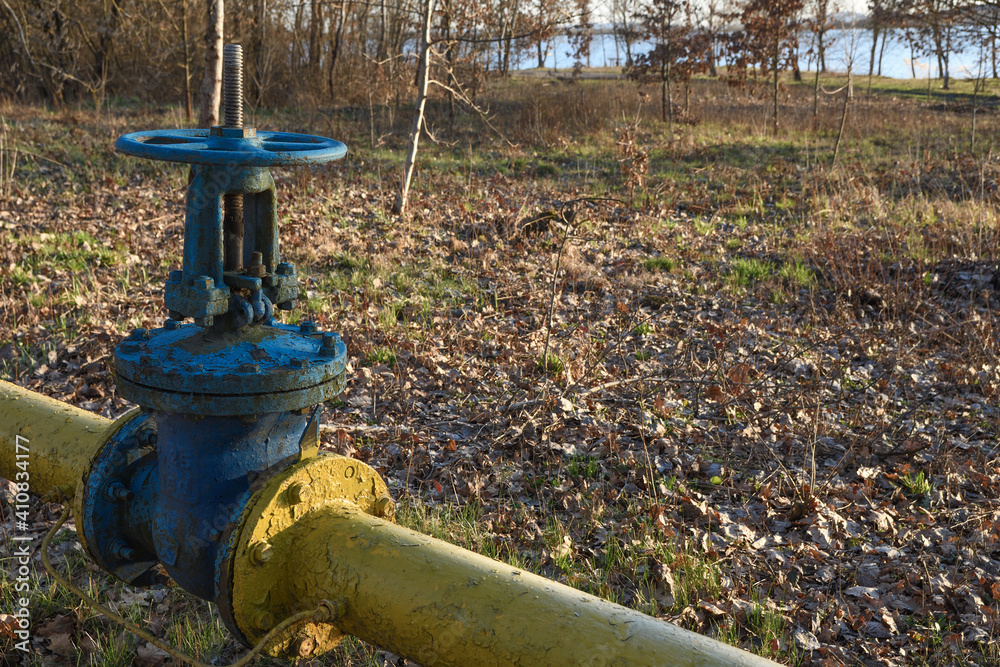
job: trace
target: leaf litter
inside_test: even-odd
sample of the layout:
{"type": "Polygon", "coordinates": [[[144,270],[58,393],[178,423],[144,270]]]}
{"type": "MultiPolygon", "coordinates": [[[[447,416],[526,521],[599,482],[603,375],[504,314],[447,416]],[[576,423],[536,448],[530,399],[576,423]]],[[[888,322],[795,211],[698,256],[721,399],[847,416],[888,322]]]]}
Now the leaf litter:
{"type": "MultiPolygon", "coordinates": [[[[681,192],[672,207],[588,196],[585,182],[538,183],[499,173],[473,172],[460,179],[432,171],[429,186],[412,193],[410,220],[389,219],[392,170],[350,161],[338,167],[277,173],[283,250],[304,275],[304,317],[343,335],[350,354],[348,389],[324,409],[323,449],[363,459],[382,474],[401,503],[401,520],[465,507],[476,516],[474,532],[447,525],[444,534],[551,577],[793,665],[995,664],[1000,570],[997,444],[1000,373],[995,343],[1000,272],[995,262],[947,258],[923,263],[883,256],[891,226],[848,225],[848,204],[836,230],[805,209],[795,220],[807,241],[781,233],[766,214],[737,226],[721,204],[706,231],[705,217],[688,210],[681,192]],[[757,279],[743,280],[739,257],[773,267],[757,279]],[[814,279],[791,282],[774,269],[800,262],[814,279]],[[559,365],[539,363],[546,347],[559,365]]],[[[95,122],[94,144],[110,174],[128,174],[128,181],[100,179],[84,190],[64,173],[20,187],[0,212],[0,226],[11,241],[0,248],[0,352],[9,380],[112,418],[130,406],[116,395],[109,363],[115,345],[130,328],[161,326],[163,277],[180,263],[183,176],[168,169],[138,170],[100,144],[109,130],[95,122]]],[[[36,648],[51,665],[96,643],[65,608],[37,626],[36,648]]],[[[167,611],[169,601],[131,590],[117,593],[123,604],[167,611]]],[[[165,664],[158,649],[138,643],[132,648],[139,665],[165,664]]],[[[35,519],[44,525],[53,514],[41,507],[35,519]]]]}

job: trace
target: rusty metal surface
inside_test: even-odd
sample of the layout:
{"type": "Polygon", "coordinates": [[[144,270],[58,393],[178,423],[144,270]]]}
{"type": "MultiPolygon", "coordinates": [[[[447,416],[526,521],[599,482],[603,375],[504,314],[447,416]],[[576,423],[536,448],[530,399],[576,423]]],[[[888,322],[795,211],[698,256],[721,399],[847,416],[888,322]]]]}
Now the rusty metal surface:
{"type": "Polygon", "coordinates": [[[138,330],[116,348],[115,370],[119,393],[135,403],[167,411],[209,415],[256,414],[304,408],[324,401],[338,394],[343,388],[346,364],[346,346],[336,333],[314,333],[312,329],[274,323],[270,325],[250,326],[233,331],[211,331],[195,325],[180,325],[149,331],[138,330]]]}

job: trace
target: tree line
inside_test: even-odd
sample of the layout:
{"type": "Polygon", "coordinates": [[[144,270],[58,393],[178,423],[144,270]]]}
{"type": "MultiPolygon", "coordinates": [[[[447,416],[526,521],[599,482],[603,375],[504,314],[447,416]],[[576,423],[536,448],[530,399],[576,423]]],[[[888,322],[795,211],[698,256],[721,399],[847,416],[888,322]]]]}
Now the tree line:
{"type": "MultiPolygon", "coordinates": [[[[789,71],[800,78],[799,64],[805,56],[817,72],[826,71],[832,32],[851,20],[852,29],[871,31],[870,54],[854,54],[873,74],[881,70],[881,55],[890,36],[907,41],[913,58],[935,59],[945,88],[950,85],[952,56],[971,49],[979,58],[981,75],[997,76],[996,46],[1000,20],[1000,2],[970,2],[966,0],[870,0],[864,20],[843,15],[835,0],[610,0],[610,5],[595,7],[596,0],[211,0],[0,0],[0,96],[55,104],[92,97],[98,104],[111,95],[158,102],[181,102],[188,110],[211,97],[217,84],[222,41],[244,45],[247,95],[251,104],[380,105],[411,97],[419,82],[422,62],[430,88],[448,97],[450,103],[474,106],[476,93],[487,76],[506,76],[522,61],[543,66],[549,51],[567,43],[577,69],[585,65],[597,15],[610,26],[630,76],[660,82],[665,119],[673,114],[675,88],[699,73],[722,77],[737,85],[776,84],[778,72],[789,71]]],[[[202,125],[213,118],[202,113],[202,125]]]]}

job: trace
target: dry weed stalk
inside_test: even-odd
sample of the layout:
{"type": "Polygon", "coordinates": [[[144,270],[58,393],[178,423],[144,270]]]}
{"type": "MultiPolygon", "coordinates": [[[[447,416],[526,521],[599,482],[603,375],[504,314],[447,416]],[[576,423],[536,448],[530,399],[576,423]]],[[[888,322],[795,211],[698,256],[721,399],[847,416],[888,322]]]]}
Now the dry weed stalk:
{"type": "Polygon", "coordinates": [[[17,165],[18,155],[18,149],[11,142],[8,132],[8,125],[5,118],[0,115],[0,197],[7,199],[10,195],[15,170],[17,165]]]}
{"type": "Polygon", "coordinates": [[[641,118],[637,112],[632,121],[628,121],[623,117],[623,124],[617,128],[617,143],[622,174],[624,178],[624,186],[628,189],[630,197],[634,196],[635,190],[643,188],[649,169],[648,152],[638,145],[637,138],[638,128],[641,118]]]}

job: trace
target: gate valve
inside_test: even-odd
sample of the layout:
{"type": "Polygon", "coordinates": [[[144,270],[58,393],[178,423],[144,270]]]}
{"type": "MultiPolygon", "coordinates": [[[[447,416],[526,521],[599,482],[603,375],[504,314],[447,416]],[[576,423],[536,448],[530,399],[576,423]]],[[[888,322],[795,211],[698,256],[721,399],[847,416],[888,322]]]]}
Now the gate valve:
{"type": "Polygon", "coordinates": [[[242,49],[230,44],[224,50],[224,125],[207,129],[154,130],[127,134],[117,139],[116,149],[131,156],[192,164],[187,195],[182,266],[166,279],[164,294],[169,317],[161,328],[135,330],[114,350],[117,393],[142,408],[94,458],[76,502],[81,535],[90,556],[105,569],[134,584],[158,581],[160,567],[185,589],[205,599],[221,601],[217,556],[245,506],[252,484],[317,453],[319,405],[344,389],[347,349],[338,334],[320,331],[312,322],[294,326],[277,322],[272,309],[293,309],[299,290],[295,266],[280,257],[275,187],[269,167],[313,165],[344,157],[345,145],[329,138],[280,132],[258,132],[242,123],[242,49]]]}

